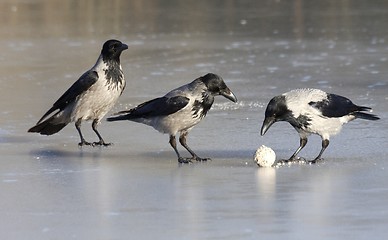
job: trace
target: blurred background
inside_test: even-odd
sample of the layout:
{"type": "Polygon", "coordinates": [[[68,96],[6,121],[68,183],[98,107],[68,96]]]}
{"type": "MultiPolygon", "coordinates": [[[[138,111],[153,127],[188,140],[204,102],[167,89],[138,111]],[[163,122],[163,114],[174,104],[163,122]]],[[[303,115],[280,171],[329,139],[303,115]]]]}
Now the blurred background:
{"type": "Polygon", "coordinates": [[[0,107],[8,112],[17,104],[19,110],[40,111],[34,118],[44,110],[40,106],[49,107],[42,100],[54,100],[87,69],[92,66],[99,53],[102,43],[111,38],[116,38],[130,45],[130,49],[122,55],[122,63],[128,82],[128,87],[122,98],[123,103],[139,102],[148,95],[155,96],[208,72],[218,73],[227,80],[239,83],[238,94],[241,100],[266,102],[271,96],[293,88],[306,87],[331,88],[339,94],[365,95],[375,91],[385,99],[387,87],[387,49],[386,45],[387,30],[384,25],[388,18],[386,1],[341,0],[313,1],[296,0],[292,1],[273,0],[251,1],[175,1],[169,0],[133,1],[26,1],[4,1],[0,3],[1,14],[0,43],[1,47],[0,66],[1,98],[9,100],[0,102],[0,107]],[[25,104],[31,97],[39,108],[34,109],[34,104],[25,104]],[[162,82],[164,88],[148,88],[162,82]]]}

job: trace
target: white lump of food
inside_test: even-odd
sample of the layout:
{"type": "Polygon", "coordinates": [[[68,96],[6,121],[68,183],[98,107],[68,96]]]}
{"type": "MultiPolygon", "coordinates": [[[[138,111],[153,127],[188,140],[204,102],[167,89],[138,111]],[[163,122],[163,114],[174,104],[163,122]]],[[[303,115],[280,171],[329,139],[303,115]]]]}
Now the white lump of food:
{"type": "Polygon", "coordinates": [[[264,145],[261,145],[257,150],[254,156],[254,161],[261,167],[272,167],[276,159],[276,155],[274,151],[271,148],[264,145]]]}

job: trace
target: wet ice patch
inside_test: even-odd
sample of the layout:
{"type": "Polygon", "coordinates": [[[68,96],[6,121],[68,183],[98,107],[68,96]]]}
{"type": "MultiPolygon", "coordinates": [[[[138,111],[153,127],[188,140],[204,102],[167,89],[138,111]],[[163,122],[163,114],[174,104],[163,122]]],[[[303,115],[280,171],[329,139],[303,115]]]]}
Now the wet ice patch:
{"type": "Polygon", "coordinates": [[[19,181],[15,179],[5,179],[1,181],[4,183],[13,183],[19,181]]]}
{"type": "Polygon", "coordinates": [[[304,76],[301,80],[301,82],[307,82],[311,80],[312,76],[308,75],[309,76],[304,76]]]}
{"type": "Polygon", "coordinates": [[[267,67],[267,69],[270,73],[274,73],[275,71],[279,70],[279,67],[274,67],[276,66],[272,67],[267,67]]]}
{"type": "Polygon", "coordinates": [[[68,46],[73,47],[78,47],[82,46],[82,42],[78,41],[68,41],[67,44],[68,46]]]}
{"type": "Polygon", "coordinates": [[[241,19],[240,22],[241,25],[246,25],[247,24],[247,20],[245,19],[241,19]]]}
{"type": "Polygon", "coordinates": [[[290,44],[290,42],[288,41],[277,41],[273,44],[276,46],[289,46],[290,44]]]}
{"type": "Polygon", "coordinates": [[[213,110],[236,110],[246,108],[252,109],[253,108],[264,108],[265,106],[265,104],[260,102],[253,102],[239,101],[236,103],[225,102],[223,103],[214,103],[212,107],[213,110]]]}
{"type": "Polygon", "coordinates": [[[322,80],[317,82],[319,85],[325,85],[329,83],[329,82],[325,80],[322,80]]]}
{"type": "Polygon", "coordinates": [[[212,63],[199,63],[194,66],[202,68],[205,67],[211,67],[216,66],[212,63]]]}
{"type": "Polygon", "coordinates": [[[379,88],[383,86],[385,86],[388,84],[385,82],[376,82],[376,83],[369,85],[368,84],[368,88],[379,88]]]}
{"type": "Polygon", "coordinates": [[[252,45],[252,42],[250,41],[240,41],[238,42],[234,42],[230,44],[225,46],[225,50],[238,49],[244,47],[248,47],[252,45]]]}
{"type": "Polygon", "coordinates": [[[162,76],[165,74],[163,72],[159,71],[153,71],[155,72],[151,72],[150,75],[153,76],[162,76]]]}
{"type": "Polygon", "coordinates": [[[135,41],[130,41],[125,43],[129,46],[135,46],[144,45],[144,41],[137,40],[133,40],[135,41]]]}
{"type": "Polygon", "coordinates": [[[16,42],[18,41],[13,41],[9,43],[8,42],[8,47],[14,51],[19,51],[17,52],[24,51],[33,47],[35,47],[34,46],[33,42],[27,41],[22,41],[16,42]]]}
{"type": "Polygon", "coordinates": [[[229,74],[235,75],[239,75],[243,72],[239,71],[229,71],[229,74]]]}
{"type": "Polygon", "coordinates": [[[235,110],[240,108],[242,107],[238,106],[240,104],[235,104],[226,102],[224,103],[214,103],[212,107],[215,110],[235,110]]]}
{"type": "Polygon", "coordinates": [[[379,74],[380,72],[379,70],[373,69],[377,67],[376,66],[375,64],[368,64],[370,65],[366,65],[359,67],[359,69],[365,72],[367,72],[371,74],[379,74]]]}
{"type": "Polygon", "coordinates": [[[309,62],[305,61],[292,61],[292,66],[295,67],[309,67],[318,66],[322,64],[318,62],[307,61],[309,62]]]}
{"type": "Polygon", "coordinates": [[[117,216],[121,215],[121,213],[119,212],[108,211],[110,212],[106,212],[105,215],[108,216],[117,216]]]}
{"type": "Polygon", "coordinates": [[[187,68],[176,68],[172,71],[177,72],[186,72],[187,70],[187,68]]]}

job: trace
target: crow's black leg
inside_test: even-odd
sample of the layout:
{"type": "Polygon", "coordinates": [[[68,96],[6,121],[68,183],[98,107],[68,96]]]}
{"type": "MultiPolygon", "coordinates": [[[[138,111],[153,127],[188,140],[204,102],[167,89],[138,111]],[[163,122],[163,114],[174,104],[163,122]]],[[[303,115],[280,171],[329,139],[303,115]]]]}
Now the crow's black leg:
{"type": "Polygon", "coordinates": [[[296,157],[299,152],[304,148],[307,143],[308,139],[307,141],[307,137],[300,137],[300,146],[298,148],[294,153],[289,159],[289,160],[284,161],[287,162],[292,162],[296,160],[296,157]]]}
{"type": "Polygon", "coordinates": [[[81,118],[79,119],[75,122],[75,126],[79,134],[81,141],[78,145],[81,147],[84,145],[90,145],[92,144],[86,141],[85,140],[82,134],[81,129],[81,124],[82,120],[81,118]]]}
{"type": "Polygon", "coordinates": [[[327,139],[323,139],[322,142],[322,146],[321,150],[319,154],[314,160],[310,161],[310,163],[314,163],[313,164],[318,162],[319,161],[323,159],[321,157],[323,153],[328,146],[329,144],[329,140],[327,139]]]}
{"type": "Polygon", "coordinates": [[[176,144],[176,139],[174,135],[170,135],[170,137],[169,142],[172,147],[174,150],[178,158],[178,162],[181,163],[190,163],[191,161],[187,159],[181,157],[177,149],[176,144]]]}
{"type": "Polygon", "coordinates": [[[184,132],[182,132],[179,138],[180,143],[192,156],[193,157],[189,160],[203,161],[212,160],[209,158],[201,158],[196,155],[189,147],[186,142],[186,138],[188,134],[188,132],[186,131],[184,132]]]}
{"type": "Polygon", "coordinates": [[[102,137],[99,133],[97,129],[98,121],[96,118],[94,121],[93,119],[92,128],[94,132],[95,132],[99,139],[99,141],[98,142],[94,142],[93,145],[94,146],[98,145],[101,146],[109,146],[113,144],[111,143],[105,143],[105,142],[102,137]]]}

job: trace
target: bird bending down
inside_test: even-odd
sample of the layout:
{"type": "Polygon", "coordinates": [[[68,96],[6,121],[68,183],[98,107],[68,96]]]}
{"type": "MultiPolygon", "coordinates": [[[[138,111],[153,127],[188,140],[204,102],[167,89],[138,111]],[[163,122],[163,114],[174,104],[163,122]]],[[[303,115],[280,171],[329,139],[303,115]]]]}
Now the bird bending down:
{"type": "Polygon", "coordinates": [[[176,154],[180,163],[188,163],[192,161],[205,161],[209,158],[200,158],[187,146],[186,139],[189,131],[203,119],[211,107],[214,101],[214,96],[221,95],[234,102],[237,102],[237,99],[231,90],[226,85],[221,77],[215,74],[210,73],[196,79],[190,83],[182,86],[171,91],[164,96],[143,103],[132,109],[126,111],[122,111],[116,114],[118,116],[109,117],[107,121],[113,121],[128,120],[148,125],[162,133],[167,133],[170,137],[169,142],[176,154]],[[176,146],[176,140],[175,135],[180,132],[179,143],[193,156],[190,158],[183,158],[179,153],[176,146]]]}
{"type": "Polygon", "coordinates": [[[290,123],[300,135],[300,145],[287,162],[296,160],[297,154],[304,148],[307,143],[307,137],[311,134],[316,134],[322,137],[322,147],[318,156],[310,163],[315,163],[320,160],[323,153],[328,146],[330,137],[340,132],[342,125],[357,118],[372,120],[379,120],[378,116],[363,111],[370,111],[372,108],[354,105],[350,100],[345,97],[329,93],[316,89],[296,89],[272,98],[268,104],[265,113],[265,118],[261,130],[261,135],[264,135],[273,123],[280,121],[286,121],[290,123]]]}
{"type": "Polygon", "coordinates": [[[107,146],[111,144],[104,141],[97,129],[97,126],[105,115],[114,105],[123,91],[125,87],[124,75],[120,63],[120,54],[129,47],[117,40],[107,40],[104,44],[99,57],[95,65],[81,76],[53,105],[43,116],[34,127],[30,128],[27,132],[36,132],[45,135],[51,135],[58,132],[70,122],[75,122],[75,126],[79,134],[81,140],[78,146],[89,145],[98,145],[107,146]],[[98,137],[100,141],[92,143],[87,142],[84,138],[81,131],[81,123],[88,120],[92,120],[92,128],[98,137]]]}

